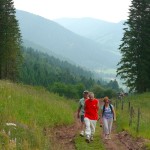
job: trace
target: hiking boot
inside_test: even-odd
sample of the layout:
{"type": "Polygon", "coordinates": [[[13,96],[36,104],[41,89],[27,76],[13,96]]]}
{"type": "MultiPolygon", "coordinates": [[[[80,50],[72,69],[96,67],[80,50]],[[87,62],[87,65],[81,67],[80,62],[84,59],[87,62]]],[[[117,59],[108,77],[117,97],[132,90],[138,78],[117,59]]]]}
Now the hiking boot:
{"type": "Polygon", "coordinates": [[[86,140],[87,143],[90,143],[90,137],[91,136],[87,135],[86,140]]]}
{"type": "Polygon", "coordinates": [[[104,139],[108,139],[108,134],[107,136],[106,134],[104,139]]]}
{"type": "Polygon", "coordinates": [[[80,137],[81,135],[83,138],[84,134],[84,131],[81,131],[80,133],[80,137]]]}

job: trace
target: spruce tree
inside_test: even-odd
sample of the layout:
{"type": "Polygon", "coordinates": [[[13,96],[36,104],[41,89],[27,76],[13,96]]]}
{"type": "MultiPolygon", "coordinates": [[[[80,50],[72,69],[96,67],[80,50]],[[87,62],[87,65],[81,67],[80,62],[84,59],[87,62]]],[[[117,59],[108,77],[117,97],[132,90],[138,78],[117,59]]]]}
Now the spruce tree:
{"type": "Polygon", "coordinates": [[[150,89],[150,77],[149,73],[150,67],[150,1],[148,0],[132,0],[132,3],[129,10],[129,19],[125,22],[124,35],[122,39],[122,43],[119,48],[121,52],[122,56],[121,60],[118,64],[117,75],[120,75],[121,79],[123,79],[124,80],[126,85],[132,90],[139,92],[144,92],[150,89]]]}
{"type": "Polygon", "coordinates": [[[15,80],[19,71],[18,69],[22,59],[21,50],[21,36],[19,28],[18,21],[16,20],[14,4],[12,0],[1,0],[0,3],[0,79],[8,79],[15,80]]]}

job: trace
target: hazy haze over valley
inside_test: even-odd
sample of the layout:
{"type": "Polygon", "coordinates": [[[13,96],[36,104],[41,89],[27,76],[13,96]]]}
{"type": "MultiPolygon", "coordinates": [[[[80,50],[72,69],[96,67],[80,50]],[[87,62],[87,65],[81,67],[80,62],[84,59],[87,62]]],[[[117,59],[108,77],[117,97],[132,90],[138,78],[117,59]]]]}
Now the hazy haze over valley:
{"type": "MultiPolygon", "coordinates": [[[[50,54],[50,55],[54,55],[60,57],[78,65],[85,67],[91,70],[97,70],[102,72],[107,71],[107,74],[111,74],[115,69],[120,57],[116,44],[120,42],[119,40],[121,37],[122,32],[121,27],[122,29],[122,23],[112,23],[94,19],[90,18],[76,19],[76,23],[74,23],[72,27],[76,30],[80,27],[82,32],[76,31],[67,27],[67,26],[63,27],[62,25],[55,22],[33,14],[23,11],[17,10],[17,18],[19,21],[20,27],[25,44],[32,46],[31,42],[34,46],[38,44],[37,49],[44,51],[50,54]]],[[[71,23],[73,19],[68,19],[71,23]]]]}
{"type": "Polygon", "coordinates": [[[113,52],[119,55],[118,47],[119,47],[121,39],[123,36],[123,25],[124,21],[121,21],[117,23],[114,23],[97,19],[89,18],[62,18],[54,20],[55,21],[66,28],[80,35],[88,38],[94,40],[94,41],[99,43],[103,49],[108,51],[113,52]]]}

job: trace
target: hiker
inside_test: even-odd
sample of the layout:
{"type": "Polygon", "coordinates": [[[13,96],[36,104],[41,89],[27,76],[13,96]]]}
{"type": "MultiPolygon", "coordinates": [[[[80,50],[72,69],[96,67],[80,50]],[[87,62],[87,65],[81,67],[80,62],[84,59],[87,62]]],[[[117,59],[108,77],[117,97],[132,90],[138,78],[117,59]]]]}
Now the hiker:
{"type": "Polygon", "coordinates": [[[84,105],[85,101],[88,97],[88,93],[89,93],[86,89],[83,93],[83,99],[82,97],[79,101],[79,105],[77,115],[78,118],[80,118],[81,124],[81,129],[80,136],[84,136],[85,125],[84,122],[84,105]]]}
{"type": "Polygon", "coordinates": [[[103,128],[105,139],[111,139],[111,133],[113,121],[116,121],[116,115],[115,110],[112,104],[111,105],[108,97],[104,97],[104,104],[101,109],[101,117],[103,124],[103,128]]]}
{"type": "Polygon", "coordinates": [[[93,92],[89,92],[89,100],[88,98],[85,102],[85,110],[84,108],[85,112],[84,116],[85,126],[85,130],[86,140],[89,144],[90,141],[93,141],[93,136],[95,132],[95,129],[98,118],[99,105],[99,101],[98,100],[94,98],[94,94],[93,92]]]}

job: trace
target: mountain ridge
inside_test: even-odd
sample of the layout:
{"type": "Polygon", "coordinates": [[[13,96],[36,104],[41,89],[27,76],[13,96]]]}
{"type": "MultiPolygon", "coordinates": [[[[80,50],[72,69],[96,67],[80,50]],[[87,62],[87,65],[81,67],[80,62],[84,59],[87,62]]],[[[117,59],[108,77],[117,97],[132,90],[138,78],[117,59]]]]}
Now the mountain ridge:
{"type": "Polygon", "coordinates": [[[111,52],[111,51],[117,54],[119,54],[118,48],[119,48],[120,43],[123,36],[123,25],[124,21],[123,20],[117,23],[110,22],[98,19],[90,18],[86,17],[88,18],[63,18],[55,19],[54,21],[58,23],[71,31],[76,33],[80,35],[88,38],[93,40],[97,42],[105,49],[111,52]]]}
{"type": "Polygon", "coordinates": [[[119,59],[119,56],[107,51],[107,50],[102,49],[101,45],[94,41],[90,39],[81,36],[72,32],[53,21],[44,18],[40,16],[36,15],[23,11],[17,10],[16,16],[19,21],[20,28],[23,38],[28,40],[41,46],[46,48],[47,50],[47,54],[49,49],[51,51],[58,55],[60,55],[71,60],[71,61],[76,63],[78,65],[91,69],[113,68],[116,68],[116,65],[119,59]]]}

